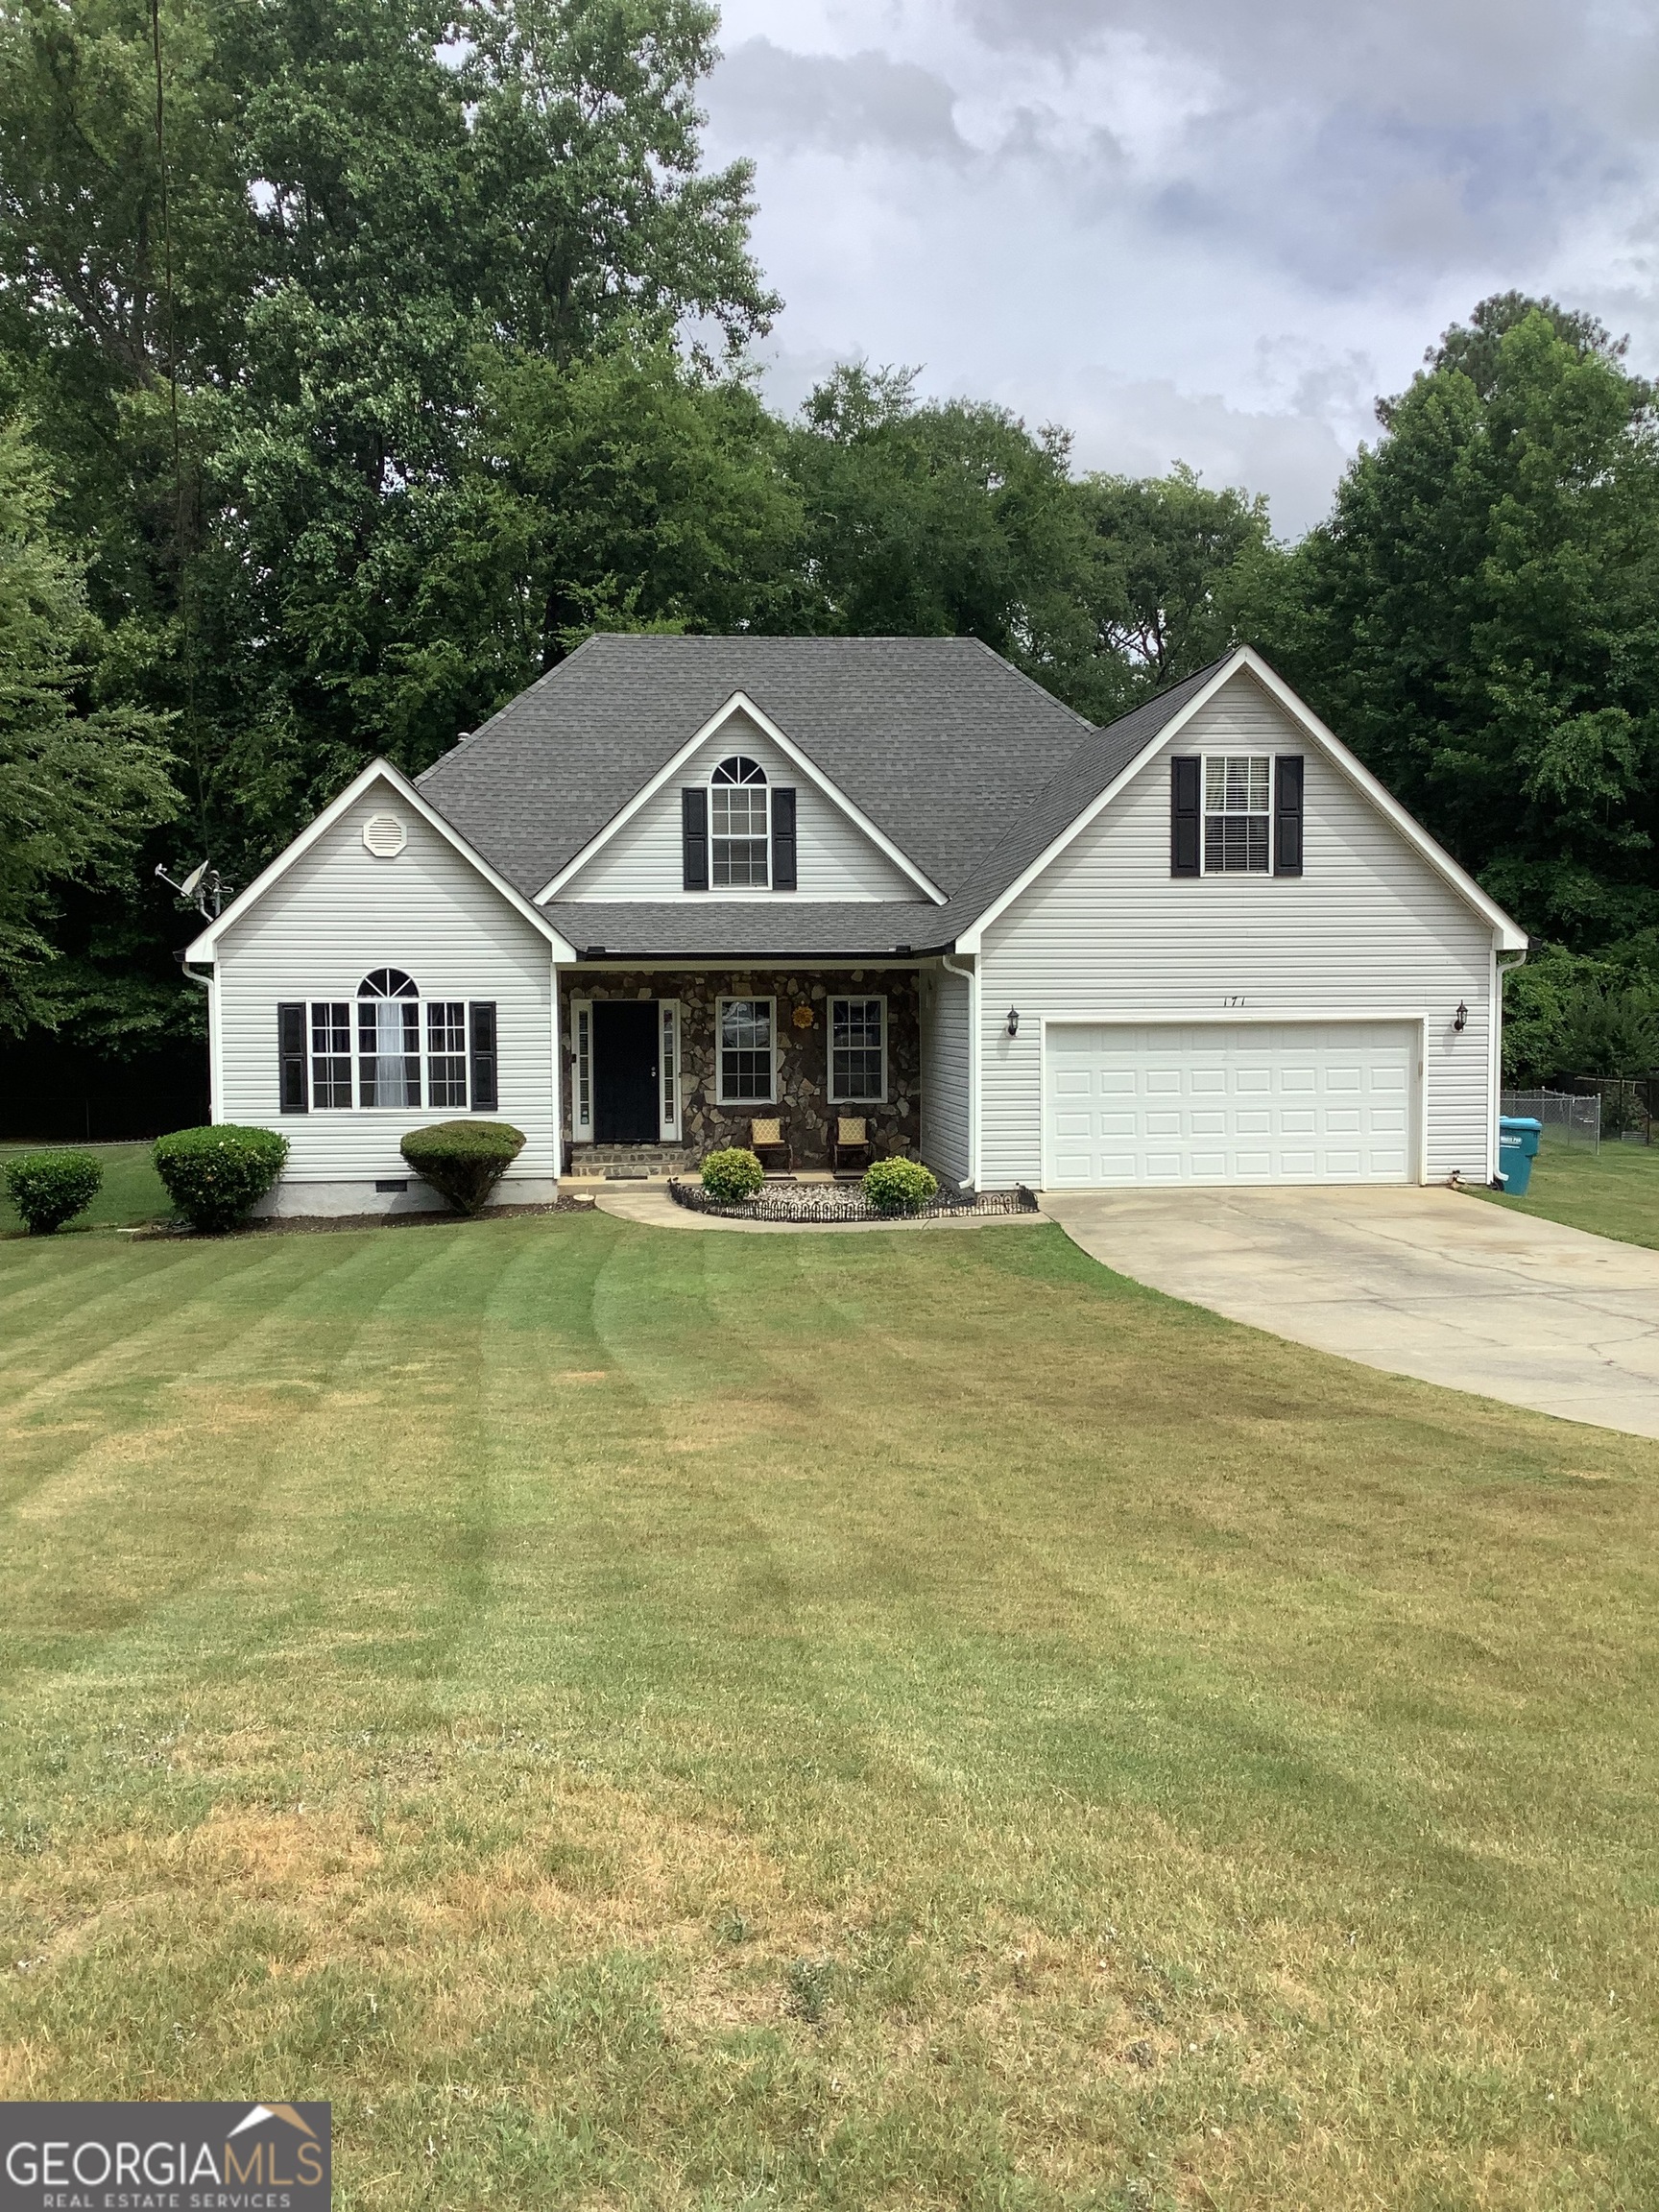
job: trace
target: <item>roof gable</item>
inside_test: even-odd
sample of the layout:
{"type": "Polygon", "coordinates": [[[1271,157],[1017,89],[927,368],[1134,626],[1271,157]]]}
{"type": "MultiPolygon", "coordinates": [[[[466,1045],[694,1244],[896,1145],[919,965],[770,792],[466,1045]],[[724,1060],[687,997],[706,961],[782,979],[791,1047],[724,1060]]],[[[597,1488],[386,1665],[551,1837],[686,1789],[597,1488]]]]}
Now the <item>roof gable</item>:
{"type": "Polygon", "coordinates": [[[1102,743],[1055,782],[987,864],[981,883],[968,887],[962,899],[958,945],[965,952],[977,950],[984,932],[1157,756],[1179,744],[1183,730],[1233,682],[1259,682],[1300,733],[1350,780],[1451,887],[1490,925],[1500,950],[1526,950],[1527,934],[1395,799],[1253,648],[1242,646],[1099,734],[1102,743]],[[1078,801],[1091,780],[1103,772],[1104,781],[1078,801]],[[978,895],[999,877],[1003,878],[989,898],[978,895]]]}
{"type": "Polygon", "coordinates": [[[186,961],[211,961],[219,940],[228,928],[241,923],[269,890],[378,783],[384,783],[399,802],[409,806],[549,943],[557,959],[569,960],[574,950],[548,917],[501,876],[392,763],[379,757],[367,766],[187,948],[186,961]]]}
{"type": "MultiPolygon", "coordinates": [[[[686,771],[698,763],[695,780],[701,780],[700,753],[752,747],[757,736],[778,749],[790,768],[807,780],[823,799],[921,895],[941,905],[946,896],[873,821],[743,691],[736,691],[663,766],[537,895],[540,902],[556,899],[568,888],[576,899],[598,896],[589,886],[594,862],[686,771]],[[730,743],[722,744],[722,733],[730,733],[730,743]]],[[[902,885],[889,895],[902,896],[902,885]]]]}

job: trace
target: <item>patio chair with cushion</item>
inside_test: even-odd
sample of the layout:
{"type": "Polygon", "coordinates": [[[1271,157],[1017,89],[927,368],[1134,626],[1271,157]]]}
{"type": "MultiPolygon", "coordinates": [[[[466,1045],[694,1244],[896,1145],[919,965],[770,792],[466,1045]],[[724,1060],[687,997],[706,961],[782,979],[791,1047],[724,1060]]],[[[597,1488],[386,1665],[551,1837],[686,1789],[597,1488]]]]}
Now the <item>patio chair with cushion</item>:
{"type": "Polygon", "coordinates": [[[768,1171],[788,1173],[791,1167],[790,1150],[784,1135],[781,1117],[751,1119],[750,1148],[768,1171]]]}
{"type": "Polygon", "coordinates": [[[836,1118],[830,1142],[830,1166],[833,1173],[863,1169],[871,1164],[874,1154],[866,1118],[842,1116],[836,1118]]]}

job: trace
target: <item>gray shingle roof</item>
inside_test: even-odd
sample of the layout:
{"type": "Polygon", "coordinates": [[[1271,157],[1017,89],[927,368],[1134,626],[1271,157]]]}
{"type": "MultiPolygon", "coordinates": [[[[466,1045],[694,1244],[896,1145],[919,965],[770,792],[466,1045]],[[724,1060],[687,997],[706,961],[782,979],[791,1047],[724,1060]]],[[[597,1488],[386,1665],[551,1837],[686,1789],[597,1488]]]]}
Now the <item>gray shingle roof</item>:
{"type": "Polygon", "coordinates": [[[927,901],[805,902],[785,898],[739,902],[699,899],[649,903],[550,902],[548,917],[579,952],[601,947],[607,956],[659,954],[662,956],[803,959],[890,954],[902,944],[918,952],[936,948],[941,941],[936,920],[945,910],[927,901]]]}
{"type": "Polygon", "coordinates": [[[533,899],[737,690],[743,690],[948,896],[948,904],[750,902],[552,903],[548,916],[576,945],[600,944],[618,953],[859,956],[910,941],[918,951],[947,946],[1157,733],[1215,669],[1207,669],[1099,731],[974,638],[680,637],[597,635],[419,778],[423,795],[518,889],[533,899]]]}

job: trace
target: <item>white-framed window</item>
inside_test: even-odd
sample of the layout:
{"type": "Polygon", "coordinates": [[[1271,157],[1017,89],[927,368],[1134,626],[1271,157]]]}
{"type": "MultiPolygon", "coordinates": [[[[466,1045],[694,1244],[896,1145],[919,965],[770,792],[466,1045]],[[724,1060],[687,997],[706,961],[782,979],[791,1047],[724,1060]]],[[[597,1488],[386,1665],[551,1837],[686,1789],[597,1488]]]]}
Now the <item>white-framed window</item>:
{"type": "Polygon", "coordinates": [[[466,1002],[432,1000],[425,1001],[427,1059],[427,1104],[433,1107],[464,1107],[468,1104],[467,1011],[466,1002]]]}
{"type": "Polygon", "coordinates": [[[772,1103],[775,1095],[775,1001],[769,998],[721,998],[718,1002],[719,1097],[722,1103],[772,1103]]]}
{"type": "Polygon", "coordinates": [[[349,1002],[311,1002],[309,1009],[311,1054],[310,1102],[313,1110],[349,1109],[353,1106],[351,1007],[349,1002]]]}
{"type": "Polygon", "coordinates": [[[1204,873],[1271,873],[1272,791],[1272,757],[1254,755],[1205,755],[1204,759],[1204,873]]]}
{"type": "Polygon", "coordinates": [[[712,771],[709,792],[710,879],[713,888],[768,888],[770,883],[769,828],[769,792],[763,769],[748,757],[734,756],[722,760],[712,771]]]}
{"type": "Polygon", "coordinates": [[[680,1083],[680,1008],[678,1000],[659,1000],[660,1046],[659,1055],[661,1133],[665,1142],[678,1142],[682,1133],[680,1083]]]}
{"type": "Polygon", "coordinates": [[[572,1125],[574,1139],[579,1142],[591,1141],[593,1129],[592,1016],[590,1000],[575,999],[571,1001],[572,1125]]]}
{"type": "Polygon", "coordinates": [[[467,1108],[469,1102],[469,1046],[468,1002],[421,998],[416,981],[402,970],[384,968],[371,972],[360,983],[355,1001],[310,1001],[306,1007],[309,1035],[309,1107],[313,1111],[467,1108]]]}
{"type": "Polygon", "coordinates": [[[882,1103],[886,1096],[886,999],[878,996],[833,998],[830,1000],[829,1062],[829,1098],[833,1103],[882,1103]]]}

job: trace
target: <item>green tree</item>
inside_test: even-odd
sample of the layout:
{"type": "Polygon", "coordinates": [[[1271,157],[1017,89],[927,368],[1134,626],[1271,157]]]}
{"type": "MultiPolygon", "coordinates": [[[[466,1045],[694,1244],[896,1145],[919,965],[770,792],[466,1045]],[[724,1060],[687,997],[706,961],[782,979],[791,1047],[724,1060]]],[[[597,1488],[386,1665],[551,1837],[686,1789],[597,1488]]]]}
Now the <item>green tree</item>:
{"type": "Polygon", "coordinates": [[[961,401],[918,404],[912,372],[843,366],[811,395],[790,439],[786,465],[805,508],[800,624],[832,634],[974,635],[1046,681],[1080,651],[1084,632],[1076,586],[1087,561],[1086,536],[1069,474],[1069,443],[1063,433],[1047,428],[1034,436],[1005,409],[961,401]]]}
{"type": "Polygon", "coordinates": [[[1659,457],[1652,388],[1631,373],[1600,326],[1553,305],[1505,295],[1450,332],[1407,393],[1379,406],[1383,437],[1346,472],[1332,518],[1285,562],[1259,566],[1244,618],[1250,632],[1381,776],[1498,898],[1537,930],[1585,950],[1659,922],[1653,840],[1659,826],[1659,457]]]}
{"type": "Polygon", "coordinates": [[[142,832],[179,810],[155,720],[132,709],[90,703],[99,637],[86,607],[83,579],[51,542],[46,528],[52,489],[20,421],[0,421],[0,1030],[17,1033],[33,1022],[57,1021],[75,996],[73,979],[57,972],[52,930],[63,888],[93,883],[130,862],[142,832]]]}
{"type": "Polygon", "coordinates": [[[1076,492],[1090,525],[1094,558],[1087,589],[1090,624],[1089,660],[1071,678],[1071,702],[1097,719],[1107,719],[1213,661],[1234,642],[1240,600],[1271,547],[1266,501],[1234,490],[1210,491],[1183,465],[1165,477],[1135,480],[1097,474],[1086,477],[1076,492]]]}
{"type": "MultiPolygon", "coordinates": [[[[153,27],[145,0],[0,0],[0,399],[28,404],[60,484],[57,521],[87,553],[89,599],[108,633],[102,683],[170,721],[182,783],[221,869],[241,882],[375,749],[417,768],[541,670],[583,610],[653,609],[663,589],[628,572],[639,533],[614,555],[549,551],[593,531],[590,518],[532,510],[579,492],[583,469],[537,476],[508,402],[532,363],[558,371],[594,442],[601,398],[580,379],[590,357],[678,360],[682,329],[697,333],[696,359],[678,361],[685,421],[729,418],[711,444],[730,455],[743,403],[712,365],[764,326],[774,305],[748,254],[749,168],[704,169],[695,91],[713,61],[714,11],[701,0],[518,0],[514,7],[378,0],[168,0],[160,11],[165,134],[158,143],[153,27]],[[568,591],[549,621],[553,569],[569,558],[568,591]]],[[[734,597],[682,589],[667,591],[682,619],[721,620],[734,597]]],[[[111,986],[149,951],[116,932],[103,937],[111,986]]],[[[645,377],[669,413],[671,371],[645,377]]],[[[661,419],[643,442],[669,468],[661,419]]]]}

